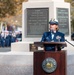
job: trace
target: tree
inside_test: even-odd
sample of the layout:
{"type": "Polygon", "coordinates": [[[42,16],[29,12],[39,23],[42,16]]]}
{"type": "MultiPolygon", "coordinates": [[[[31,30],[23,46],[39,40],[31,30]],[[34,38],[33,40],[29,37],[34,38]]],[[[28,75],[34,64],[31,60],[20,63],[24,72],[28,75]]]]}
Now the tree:
{"type": "Polygon", "coordinates": [[[64,0],[67,2],[72,2],[72,0],[64,0]]]}
{"type": "Polygon", "coordinates": [[[72,19],[71,24],[71,31],[74,32],[74,19],[72,19]]]}
{"type": "Polygon", "coordinates": [[[16,13],[14,12],[15,10],[14,0],[0,0],[0,17],[2,18],[7,16],[8,15],[14,15],[16,13]]]}
{"type": "Polygon", "coordinates": [[[5,17],[13,15],[11,16],[13,16],[17,14],[17,12],[21,11],[22,9],[22,2],[24,1],[28,1],[26,0],[0,0],[0,18],[4,18],[5,17]]]}

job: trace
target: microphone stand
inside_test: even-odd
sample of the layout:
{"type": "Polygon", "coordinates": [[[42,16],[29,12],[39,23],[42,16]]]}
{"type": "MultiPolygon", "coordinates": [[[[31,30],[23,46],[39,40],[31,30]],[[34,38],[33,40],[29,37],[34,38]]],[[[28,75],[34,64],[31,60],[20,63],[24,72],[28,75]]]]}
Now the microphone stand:
{"type": "Polygon", "coordinates": [[[67,42],[74,47],[74,45],[68,41],[66,39],[65,41],[67,42]]]}

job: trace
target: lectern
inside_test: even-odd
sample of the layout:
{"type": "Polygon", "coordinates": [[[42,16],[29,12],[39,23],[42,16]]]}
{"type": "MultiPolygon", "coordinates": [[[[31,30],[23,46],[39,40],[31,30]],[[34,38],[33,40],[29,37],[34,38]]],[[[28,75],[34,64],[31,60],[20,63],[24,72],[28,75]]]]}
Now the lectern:
{"type": "Polygon", "coordinates": [[[54,45],[55,47],[55,51],[47,51],[43,50],[42,52],[42,50],[36,51],[34,53],[34,74],[32,75],[66,75],[66,51],[64,50],[60,50],[59,52],[58,47],[59,46],[60,47],[64,46],[62,47],[66,47],[67,46],[65,42],[35,42],[33,43],[37,46],[41,46],[41,47],[46,45],[44,44],[51,46],[49,45],[54,45]]]}

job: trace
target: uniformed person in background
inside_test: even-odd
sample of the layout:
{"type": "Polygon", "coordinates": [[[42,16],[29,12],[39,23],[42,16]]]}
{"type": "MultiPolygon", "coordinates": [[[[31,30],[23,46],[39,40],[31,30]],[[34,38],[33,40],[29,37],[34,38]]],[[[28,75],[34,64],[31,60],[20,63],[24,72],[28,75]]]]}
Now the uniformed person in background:
{"type": "MultiPolygon", "coordinates": [[[[49,25],[49,29],[51,29],[47,32],[44,32],[43,36],[42,37],[41,42],[65,42],[65,34],[61,32],[57,31],[59,30],[59,25],[58,20],[52,19],[54,20],[50,20],[49,25]]],[[[54,45],[48,46],[49,45],[45,45],[45,50],[48,51],[54,51],[55,49],[54,45]]],[[[61,50],[59,47],[58,50],[61,50]]]]}

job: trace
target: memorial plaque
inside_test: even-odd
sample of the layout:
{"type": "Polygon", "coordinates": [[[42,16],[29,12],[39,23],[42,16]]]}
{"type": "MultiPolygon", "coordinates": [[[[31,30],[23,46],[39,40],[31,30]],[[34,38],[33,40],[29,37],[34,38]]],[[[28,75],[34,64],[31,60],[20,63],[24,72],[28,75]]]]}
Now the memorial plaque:
{"type": "Polygon", "coordinates": [[[59,24],[59,31],[60,31],[66,34],[67,35],[69,35],[69,13],[68,8],[57,8],[57,17],[59,24]]]}
{"type": "Polygon", "coordinates": [[[27,37],[37,37],[42,36],[43,33],[47,31],[48,31],[48,27],[49,15],[49,8],[27,8],[27,37]]]}

